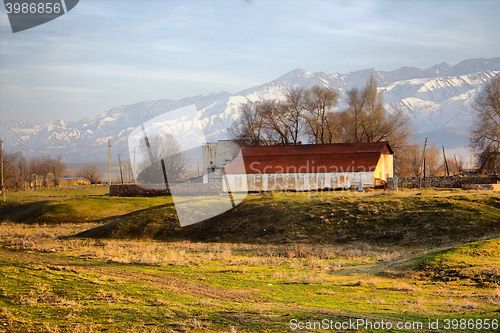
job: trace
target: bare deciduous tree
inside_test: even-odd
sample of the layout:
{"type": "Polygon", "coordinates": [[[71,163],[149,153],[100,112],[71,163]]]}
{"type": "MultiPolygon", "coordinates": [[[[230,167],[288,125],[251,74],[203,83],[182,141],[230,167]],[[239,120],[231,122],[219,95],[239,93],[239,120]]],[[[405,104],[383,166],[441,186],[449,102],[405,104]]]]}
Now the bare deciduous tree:
{"type": "Polygon", "coordinates": [[[307,131],[311,142],[318,144],[319,143],[334,143],[338,138],[335,123],[335,118],[331,116],[335,110],[334,108],[339,100],[339,96],[333,89],[326,87],[315,86],[309,90],[307,96],[307,106],[308,114],[306,115],[307,131]]]}
{"type": "Polygon", "coordinates": [[[260,110],[259,103],[254,103],[249,101],[240,108],[240,118],[238,123],[234,123],[230,131],[232,137],[242,145],[248,145],[252,146],[259,145],[266,142],[266,126],[263,114],[260,110]]]}
{"type": "Polygon", "coordinates": [[[77,173],[79,177],[83,177],[87,179],[88,179],[91,184],[95,184],[99,182],[102,177],[102,173],[96,165],[92,164],[86,166],[80,170],[77,173]]]}
{"type": "Polygon", "coordinates": [[[30,174],[29,166],[28,162],[25,157],[20,154],[16,160],[15,159],[16,172],[18,176],[17,183],[17,187],[27,187],[29,186],[30,174]]]}
{"type": "Polygon", "coordinates": [[[404,165],[407,161],[404,157],[405,151],[414,149],[413,137],[415,130],[408,119],[401,111],[391,114],[384,110],[382,94],[378,89],[375,79],[372,77],[365,88],[361,90],[354,88],[348,91],[348,106],[346,110],[335,115],[337,118],[337,123],[341,128],[337,131],[341,134],[342,142],[375,142],[388,141],[395,153],[394,168],[396,174],[399,174],[409,167],[404,165]],[[400,154],[404,158],[397,158],[400,154]]]}
{"type": "Polygon", "coordinates": [[[4,183],[5,187],[18,187],[19,181],[19,174],[18,170],[16,166],[18,160],[22,157],[21,153],[10,153],[4,152],[4,162],[3,171],[4,183]]]}
{"type": "Polygon", "coordinates": [[[286,98],[282,105],[284,113],[286,127],[287,136],[289,139],[289,144],[298,144],[300,140],[300,136],[305,122],[305,117],[307,110],[307,94],[305,90],[301,88],[293,88],[286,96],[286,98]]]}
{"type": "Polygon", "coordinates": [[[498,173],[500,170],[500,74],[487,83],[479,93],[474,102],[473,107],[476,113],[476,118],[473,130],[471,131],[470,138],[471,146],[476,150],[480,168],[485,171],[498,173]]]}
{"type": "Polygon", "coordinates": [[[279,143],[284,145],[293,144],[298,144],[304,136],[304,126],[308,127],[307,132],[312,142],[317,143],[333,142],[333,137],[330,113],[333,111],[333,106],[338,102],[338,94],[328,88],[314,87],[310,91],[298,88],[292,89],[286,96],[285,101],[269,100],[245,103],[240,109],[240,119],[230,130],[232,137],[243,145],[267,145],[279,143]]]}
{"type": "Polygon", "coordinates": [[[347,142],[372,142],[389,141],[393,149],[404,145],[414,131],[410,124],[409,120],[400,111],[392,115],[384,111],[382,93],[379,92],[375,79],[372,77],[365,88],[361,91],[356,88],[351,89],[348,93],[348,107],[340,117],[344,128],[344,140],[347,142]]]}
{"type": "MultiPolygon", "coordinates": [[[[407,117],[401,112],[389,113],[384,110],[382,94],[378,90],[376,80],[372,77],[364,89],[353,88],[347,92],[348,107],[342,111],[336,111],[335,107],[339,99],[338,94],[330,88],[317,86],[307,90],[296,88],[290,91],[283,102],[269,100],[261,102],[251,103],[242,106],[240,122],[233,124],[232,136],[243,145],[296,144],[307,135],[310,143],[320,143],[351,142],[358,143],[387,141],[397,155],[412,145],[412,138],[415,131],[407,117]]],[[[399,163],[404,163],[405,158],[395,159],[395,170],[407,168],[399,163]]]]}
{"type": "Polygon", "coordinates": [[[13,166],[15,167],[17,176],[17,187],[26,186],[24,185],[35,187],[44,187],[58,185],[58,179],[67,167],[62,162],[61,155],[57,159],[53,159],[48,156],[36,157],[32,158],[28,161],[19,153],[13,161],[13,166]]]}
{"type": "Polygon", "coordinates": [[[30,158],[29,162],[19,151],[15,153],[5,153],[4,158],[4,179],[6,187],[17,187],[17,188],[30,186],[39,187],[58,185],[58,179],[64,171],[66,167],[60,156],[56,159],[53,159],[48,156],[30,158]]]}
{"type": "Polygon", "coordinates": [[[29,167],[30,180],[29,181],[32,187],[37,188],[37,187],[41,187],[45,185],[44,182],[45,176],[43,175],[44,171],[43,163],[41,158],[35,157],[36,158],[31,158],[28,163],[29,167]]]}
{"type": "Polygon", "coordinates": [[[281,144],[291,144],[292,140],[290,134],[289,120],[287,110],[284,103],[273,100],[266,100],[258,104],[258,110],[261,114],[264,120],[265,139],[263,144],[268,145],[278,142],[281,144]]]}
{"type": "Polygon", "coordinates": [[[57,159],[50,159],[48,163],[49,163],[49,168],[51,173],[53,177],[54,185],[57,186],[59,185],[59,179],[66,168],[66,166],[62,161],[62,157],[58,155],[57,159]]]}
{"type": "Polygon", "coordinates": [[[269,145],[277,143],[284,144],[288,144],[292,143],[290,132],[290,122],[287,111],[283,103],[273,100],[263,100],[265,101],[249,102],[243,105],[240,109],[241,115],[239,121],[234,123],[230,131],[232,137],[242,145],[269,145]]]}
{"type": "MultiPolygon", "coordinates": [[[[424,147],[416,144],[409,144],[406,148],[401,150],[395,157],[395,163],[398,167],[397,171],[397,175],[401,177],[414,177],[423,176],[423,153],[424,147]]],[[[426,154],[426,176],[434,176],[440,166],[441,156],[439,150],[434,143],[431,147],[427,147],[426,154]]]]}
{"type": "Polygon", "coordinates": [[[147,139],[142,139],[140,144],[139,151],[144,157],[142,171],[138,177],[138,182],[147,183],[159,183],[164,179],[163,176],[165,174],[169,183],[174,183],[180,181],[182,178],[188,162],[183,156],[179,144],[172,135],[169,134],[165,135],[156,135],[152,136],[147,139]]]}

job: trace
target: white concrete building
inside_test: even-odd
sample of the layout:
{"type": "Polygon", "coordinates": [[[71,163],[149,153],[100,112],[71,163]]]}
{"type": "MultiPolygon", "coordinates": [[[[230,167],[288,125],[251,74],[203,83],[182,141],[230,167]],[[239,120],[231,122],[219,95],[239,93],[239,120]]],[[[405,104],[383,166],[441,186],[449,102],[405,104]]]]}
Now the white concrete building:
{"type": "Polygon", "coordinates": [[[221,183],[223,180],[223,176],[222,172],[233,159],[236,154],[240,151],[240,146],[231,140],[219,140],[218,142],[203,144],[203,183],[221,183]]]}

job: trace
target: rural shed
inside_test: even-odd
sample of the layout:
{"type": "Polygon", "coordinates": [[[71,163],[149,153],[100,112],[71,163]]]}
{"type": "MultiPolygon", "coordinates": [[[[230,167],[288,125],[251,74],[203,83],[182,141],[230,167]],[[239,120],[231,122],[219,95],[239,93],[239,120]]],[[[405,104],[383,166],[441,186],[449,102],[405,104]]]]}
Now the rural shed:
{"type": "Polygon", "coordinates": [[[389,177],[393,177],[393,152],[387,142],[378,142],[376,143],[346,143],[299,145],[254,146],[241,148],[240,154],[241,158],[234,159],[224,170],[225,176],[224,187],[226,191],[228,186],[232,192],[289,191],[304,191],[348,188],[362,184],[365,187],[372,187],[384,185],[389,177]]]}
{"type": "Polygon", "coordinates": [[[67,177],[63,178],[58,178],[59,184],[59,186],[66,186],[85,185],[90,184],[90,182],[87,178],[81,177],[67,177]]]}

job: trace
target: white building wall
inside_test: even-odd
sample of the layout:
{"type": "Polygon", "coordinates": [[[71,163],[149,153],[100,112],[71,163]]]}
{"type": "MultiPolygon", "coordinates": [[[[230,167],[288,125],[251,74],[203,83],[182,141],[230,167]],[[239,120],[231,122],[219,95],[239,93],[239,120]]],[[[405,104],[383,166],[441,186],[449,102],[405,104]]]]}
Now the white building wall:
{"type": "Polygon", "coordinates": [[[227,191],[228,184],[231,192],[250,192],[273,191],[311,191],[325,189],[332,189],[349,188],[354,185],[359,185],[360,181],[363,187],[375,187],[375,182],[374,172],[343,172],[341,173],[288,173],[266,174],[227,174],[226,179],[223,183],[224,191],[227,191]]]}
{"type": "Polygon", "coordinates": [[[235,155],[239,152],[240,148],[234,141],[228,140],[222,140],[212,143],[208,143],[203,146],[203,183],[222,182],[222,171],[232,160],[235,155]]]}

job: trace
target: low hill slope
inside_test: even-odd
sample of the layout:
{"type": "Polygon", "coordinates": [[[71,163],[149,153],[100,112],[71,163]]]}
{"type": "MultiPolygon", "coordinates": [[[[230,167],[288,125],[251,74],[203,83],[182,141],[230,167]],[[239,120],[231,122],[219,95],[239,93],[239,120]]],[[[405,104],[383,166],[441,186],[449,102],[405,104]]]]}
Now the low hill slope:
{"type": "Polygon", "coordinates": [[[368,244],[381,245],[445,246],[496,237],[500,234],[500,196],[485,192],[438,191],[424,190],[422,191],[388,192],[375,192],[359,194],[340,194],[336,192],[328,194],[286,193],[254,194],[247,197],[244,202],[228,212],[203,222],[181,228],[177,219],[174,206],[170,205],[114,220],[107,224],[84,232],[75,236],[97,238],[149,238],[161,240],[178,240],[281,244],[290,242],[324,244],[340,244],[350,242],[363,242],[368,244]]]}
{"type": "Polygon", "coordinates": [[[472,282],[477,285],[498,287],[500,284],[500,238],[463,244],[445,249],[432,251],[409,259],[392,263],[382,272],[382,275],[396,277],[414,277],[416,276],[430,278],[435,280],[448,281],[467,280],[472,282]]]}
{"type": "Polygon", "coordinates": [[[107,188],[89,188],[73,189],[65,188],[56,190],[26,191],[10,192],[6,203],[0,202],[0,222],[10,222],[28,224],[53,224],[72,223],[101,222],[136,215],[153,207],[161,207],[172,203],[172,197],[142,198],[120,198],[107,196],[107,188]]]}

